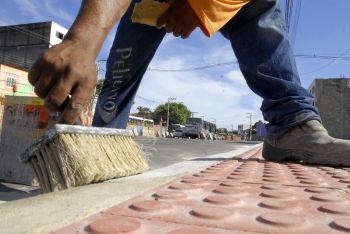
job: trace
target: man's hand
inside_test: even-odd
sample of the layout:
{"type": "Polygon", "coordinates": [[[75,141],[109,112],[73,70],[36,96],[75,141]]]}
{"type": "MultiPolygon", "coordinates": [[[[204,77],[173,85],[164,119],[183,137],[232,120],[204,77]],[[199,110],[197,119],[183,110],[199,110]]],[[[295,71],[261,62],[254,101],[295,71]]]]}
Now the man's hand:
{"type": "Polygon", "coordinates": [[[32,68],[28,76],[29,81],[35,88],[35,93],[40,97],[45,99],[45,105],[48,110],[54,112],[59,111],[63,111],[61,118],[61,123],[73,124],[88,104],[93,92],[97,79],[95,63],[94,64],[95,56],[84,48],[79,42],[72,40],[64,40],[61,44],[54,46],[45,52],[37,61],[32,68]],[[72,95],[69,100],[68,95],[72,95]]]}
{"type": "Polygon", "coordinates": [[[189,37],[189,36],[200,23],[200,22],[194,11],[190,5],[186,0],[175,0],[169,9],[159,18],[157,23],[159,27],[165,26],[166,32],[172,32],[175,37],[181,36],[184,39],[189,37]]]}
{"type": "Polygon", "coordinates": [[[121,17],[127,9],[130,4],[131,0],[82,0],[80,10],[72,26],[66,35],[62,43],[54,46],[45,52],[37,61],[33,66],[28,76],[29,82],[35,86],[35,91],[38,96],[45,99],[45,105],[49,111],[62,111],[61,122],[69,124],[75,123],[81,113],[88,104],[96,83],[97,77],[95,64],[95,60],[102,46],[103,42],[114,25],[121,17]]]}

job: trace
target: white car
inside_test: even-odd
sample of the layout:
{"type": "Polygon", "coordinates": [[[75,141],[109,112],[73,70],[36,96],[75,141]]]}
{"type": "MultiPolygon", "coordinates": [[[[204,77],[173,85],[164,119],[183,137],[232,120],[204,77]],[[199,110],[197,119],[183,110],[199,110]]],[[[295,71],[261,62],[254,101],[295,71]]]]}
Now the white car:
{"type": "Polygon", "coordinates": [[[182,138],[183,136],[183,130],[182,129],[178,129],[173,132],[173,137],[176,138],[182,138]]]}

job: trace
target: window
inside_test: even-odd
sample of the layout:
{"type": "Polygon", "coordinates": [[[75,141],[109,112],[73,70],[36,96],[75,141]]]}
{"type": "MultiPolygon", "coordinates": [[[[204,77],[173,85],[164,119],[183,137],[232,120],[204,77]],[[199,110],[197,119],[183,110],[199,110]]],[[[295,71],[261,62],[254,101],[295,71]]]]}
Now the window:
{"type": "Polygon", "coordinates": [[[60,32],[56,31],[56,37],[62,40],[63,40],[64,36],[64,34],[60,32]]]}
{"type": "Polygon", "coordinates": [[[12,87],[16,84],[18,77],[18,75],[11,73],[6,73],[7,88],[8,87],[12,87]]]}

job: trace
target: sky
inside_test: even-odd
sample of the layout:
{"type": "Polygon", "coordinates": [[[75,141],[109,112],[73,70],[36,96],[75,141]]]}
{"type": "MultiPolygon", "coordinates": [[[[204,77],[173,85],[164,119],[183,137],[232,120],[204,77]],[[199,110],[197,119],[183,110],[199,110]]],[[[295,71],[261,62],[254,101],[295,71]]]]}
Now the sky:
{"type": "MultiPolygon", "coordinates": [[[[212,122],[216,122],[219,127],[231,128],[236,129],[238,124],[249,124],[249,119],[247,113],[252,113],[252,119],[253,123],[259,120],[263,120],[260,109],[262,99],[253,93],[247,86],[237,64],[218,66],[208,69],[183,72],[158,72],[151,69],[183,69],[235,61],[236,59],[229,42],[218,33],[208,39],[198,28],[188,39],[184,40],[168,34],[163,41],[150,65],[150,70],[146,72],[136,97],[131,111],[135,111],[138,106],[144,106],[153,109],[160,104],[164,104],[170,98],[176,98],[175,102],[182,102],[193,112],[195,117],[201,117],[212,122]]],[[[340,57],[347,57],[347,59],[332,59],[308,58],[296,57],[297,65],[303,87],[308,88],[314,79],[350,77],[350,0],[296,0],[301,2],[300,15],[294,43],[294,54],[299,55],[320,55],[340,57]]],[[[67,28],[71,25],[79,9],[81,0],[1,0],[2,6],[0,10],[0,25],[5,25],[49,21],[53,21],[67,28]]],[[[107,58],[114,36],[117,24],[106,39],[98,59],[103,60],[107,58]]],[[[281,8],[284,9],[285,0],[281,0],[281,8]]],[[[103,71],[99,74],[100,78],[104,76],[103,71]]],[[[101,64],[103,70],[106,64],[101,64]]]]}

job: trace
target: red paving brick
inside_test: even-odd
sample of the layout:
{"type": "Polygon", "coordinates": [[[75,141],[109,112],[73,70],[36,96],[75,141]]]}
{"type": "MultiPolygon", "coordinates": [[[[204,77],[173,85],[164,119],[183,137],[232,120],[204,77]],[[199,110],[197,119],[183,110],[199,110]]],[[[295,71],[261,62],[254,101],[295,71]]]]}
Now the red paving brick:
{"type": "Polygon", "coordinates": [[[263,160],[261,156],[261,148],[257,148],[237,157],[218,163],[194,173],[175,180],[156,189],[122,203],[79,222],[66,227],[55,233],[63,233],[169,233],[194,234],[217,233],[339,233],[350,232],[350,168],[336,168],[316,166],[309,166],[293,163],[286,163],[280,164],[263,160]]]}

